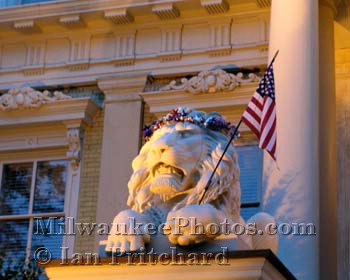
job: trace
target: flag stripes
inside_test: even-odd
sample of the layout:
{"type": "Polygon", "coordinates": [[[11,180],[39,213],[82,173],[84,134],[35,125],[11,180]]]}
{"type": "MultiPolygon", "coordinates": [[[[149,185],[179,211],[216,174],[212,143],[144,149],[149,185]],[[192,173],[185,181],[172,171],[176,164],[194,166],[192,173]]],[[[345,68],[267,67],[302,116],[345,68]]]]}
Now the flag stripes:
{"type": "Polygon", "coordinates": [[[259,85],[242,116],[242,120],[253,132],[259,139],[259,147],[266,150],[271,156],[275,160],[277,138],[276,125],[276,117],[275,94],[274,77],[272,63],[267,70],[263,78],[260,80],[259,85]]]}

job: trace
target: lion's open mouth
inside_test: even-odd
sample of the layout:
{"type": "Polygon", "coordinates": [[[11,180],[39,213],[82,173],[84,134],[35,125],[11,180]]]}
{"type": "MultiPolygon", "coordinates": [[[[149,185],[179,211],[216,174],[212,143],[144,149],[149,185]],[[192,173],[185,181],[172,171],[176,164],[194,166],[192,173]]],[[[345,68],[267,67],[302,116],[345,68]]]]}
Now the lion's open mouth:
{"type": "Polygon", "coordinates": [[[174,166],[168,165],[162,162],[154,166],[152,171],[153,175],[153,177],[157,177],[155,176],[160,175],[170,174],[174,176],[178,177],[179,180],[182,181],[184,177],[184,172],[180,169],[174,166]]]}
{"type": "Polygon", "coordinates": [[[180,169],[174,166],[168,165],[164,163],[157,163],[152,170],[152,174],[154,178],[151,187],[151,191],[156,194],[160,195],[163,200],[167,200],[166,198],[172,197],[177,193],[183,191],[183,184],[182,184],[184,177],[184,172],[180,169]]]}

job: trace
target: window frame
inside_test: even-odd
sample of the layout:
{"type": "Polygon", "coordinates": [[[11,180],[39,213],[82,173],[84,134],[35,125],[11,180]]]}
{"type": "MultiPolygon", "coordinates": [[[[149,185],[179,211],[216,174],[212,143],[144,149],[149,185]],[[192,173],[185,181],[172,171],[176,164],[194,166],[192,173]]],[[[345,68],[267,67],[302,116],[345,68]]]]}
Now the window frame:
{"type": "MultiPolygon", "coordinates": [[[[71,166],[68,159],[64,156],[39,156],[32,158],[23,157],[23,160],[19,159],[11,160],[0,160],[0,190],[1,192],[4,165],[8,164],[25,163],[33,163],[33,175],[31,179],[31,185],[29,201],[28,214],[6,215],[0,215],[0,222],[6,221],[27,220],[29,221],[28,227],[28,233],[26,249],[25,254],[26,258],[30,258],[32,246],[33,228],[34,218],[37,217],[45,218],[54,217],[60,218],[61,217],[67,217],[69,211],[70,193],[72,189],[71,179],[72,173],[71,166]],[[66,182],[64,200],[64,207],[63,212],[39,213],[33,213],[34,197],[36,178],[37,170],[37,166],[38,162],[47,161],[54,161],[57,160],[64,160],[67,162],[66,177],[66,182]]],[[[66,244],[71,244],[73,247],[68,249],[73,251],[74,244],[75,238],[67,235],[63,235],[62,242],[62,247],[69,246],[66,244]]]]}

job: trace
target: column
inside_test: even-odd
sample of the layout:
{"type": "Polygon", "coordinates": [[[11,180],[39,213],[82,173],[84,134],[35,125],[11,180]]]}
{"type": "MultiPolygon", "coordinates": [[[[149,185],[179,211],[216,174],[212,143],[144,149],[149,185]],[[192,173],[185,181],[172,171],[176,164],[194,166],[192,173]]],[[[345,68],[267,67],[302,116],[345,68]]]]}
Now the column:
{"type": "Polygon", "coordinates": [[[318,26],[318,0],[273,0],[271,8],[271,21],[269,55],[270,61],[276,50],[280,51],[275,63],[277,118],[277,166],[266,153],[264,159],[263,202],[263,210],[273,215],[276,219],[278,224],[286,223],[291,226],[285,226],[281,228],[286,234],[294,230],[293,223],[313,223],[316,227],[316,235],[279,235],[279,246],[278,255],[281,260],[295,275],[299,279],[318,279],[318,239],[319,235],[318,216],[318,164],[319,160],[318,145],[318,26]]]}
{"type": "Polygon", "coordinates": [[[336,122],[335,77],[334,28],[334,17],[335,9],[333,0],[320,0],[319,5],[319,127],[319,183],[319,217],[320,271],[320,279],[337,279],[337,201],[336,158],[336,122]]]}
{"type": "Polygon", "coordinates": [[[338,224],[337,233],[337,254],[338,272],[337,279],[350,279],[350,202],[350,167],[350,111],[350,66],[349,62],[350,52],[350,16],[350,1],[338,1],[337,5],[336,20],[334,32],[335,38],[335,44],[336,92],[336,118],[337,126],[336,130],[337,152],[337,164],[336,168],[337,172],[337,220],[338,224]]]}
{"type": "MultiPolygon", "coordinates": [[[[110,224],[116,214],[127,207],[128,190],[127,183],[132,173],[131,162],[138,153],[140,145],[140,130],[142,123],[142,100],[140,96],[146,83],[147,78],[147,74],[143,73],[139,74],[125,74],[112,77],[104,78],[98,80],[98,86],[105,94],[104,128],[101,161],[101,165],[99,189],[96,219],[96,223],[106,223],[110,224]]],[[[95,249],[98,253],[98,242],[102,239],[106,239],[106,236],[97,236],[95,238],[95,249]]]]}
{"type": "MultiPolygon", "coordinates": [[[[350,168],[350,147],[349,143],[350,139],[350,66],[347,62],[349,55],[346,56],[342,53],[338,53],[337,58],[336,91],[336,100],[337,122],[337,161],[338,209],[338,231],[337,235],[338,247],[338,279],[349,279],[350,273],[350,214],[349,216],[350,208],[349,200],[350,202],[350,168]]],[[[349,54],[350,44],[343,51],[349,54]]],[[[350,31],[348,34],[348,38],[350,38],[350,31]]],[[[341,50],[336,51],[340,52],[341,50]]]]}

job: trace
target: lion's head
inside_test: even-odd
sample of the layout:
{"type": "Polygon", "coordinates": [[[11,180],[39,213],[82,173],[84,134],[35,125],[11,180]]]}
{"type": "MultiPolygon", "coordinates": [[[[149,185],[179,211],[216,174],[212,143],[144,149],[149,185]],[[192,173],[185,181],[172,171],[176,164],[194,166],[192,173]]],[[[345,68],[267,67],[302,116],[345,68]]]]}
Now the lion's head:
{"type": "MultiPolygon", "coordinates": [[[[128,205],[135,211],[143,212],[153,207],[162,207],[170,211],[177,210],[188,205],[198,203],[210,176],[224,150],[229,137],[223,131],[223,123],[227,124],[218,113],[207,114],[200,111],[178,108],[175,114],[165,116],[160,123],[155,123],[151,129],[151,134],[148,135],[149,141],[145,143],[139,154],[134,160],[132,166],[134,172],[128,183],[129,191],[128,205]]],[[[228,217],[239,218],[240,200],[239,170],[236,153],[232,144],[225,155],[216,172],[211,185],[202,202],[208,203],[223,211],[228,217]]]]}

